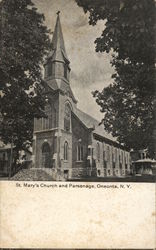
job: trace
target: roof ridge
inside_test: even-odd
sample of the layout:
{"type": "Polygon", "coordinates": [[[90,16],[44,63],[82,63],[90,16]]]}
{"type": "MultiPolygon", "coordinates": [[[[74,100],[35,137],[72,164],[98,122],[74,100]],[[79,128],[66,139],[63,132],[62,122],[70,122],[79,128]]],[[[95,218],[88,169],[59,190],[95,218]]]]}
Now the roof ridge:
{"type": "Polygon", "coordinates": [[[86,126],[89,128],[92,128],[90,127],[95,126],[95,128],[93,132],[94,133],[95,133],[103,137],[113,141],[116,141],[116,138],[112,136],[112,134],[107,132],[105,129],[103,124],[100,124],[100,121],[97,120],[90,115],[89,115],[86,113],[77,108],[75,112],[76,114],[79,118],[85,125],[86,126]]]}
{"type": "Polygon", "coordinates": [[[99,121],[90,115],[78,108],[77,109],[77,110],[89,117],[98,123],[100,123],[100,121],[99,121]]]}

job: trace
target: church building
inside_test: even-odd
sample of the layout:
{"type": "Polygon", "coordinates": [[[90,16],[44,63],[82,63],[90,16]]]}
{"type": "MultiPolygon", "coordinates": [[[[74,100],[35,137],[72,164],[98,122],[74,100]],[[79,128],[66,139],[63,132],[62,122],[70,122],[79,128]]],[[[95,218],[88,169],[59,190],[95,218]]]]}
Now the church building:
{"type": "Polygon", "coordinates": [[[44,108],[48,117],[39,119],[35,118],[34,123],[33,150],[33,164],[35,168],[41,168],[51,174],[54,180],[73,179],[78,179],[85,178],[88,176],[95,176],[99,177],[110,176],[126,176],[130,171],[130,156],[129,152],[125,150],[123,146],[118,143],[115,138],[114,138],[104,130],[104,126],[99,124],[97,120],[77,108],[77,101],[72,91],[70,84],[70,62],[67,56],[60,21],[59,13],[58,13],[52,41],[52,49],[45,62],[44,67],[44,79],[46,83],[45,91],[48,98],[47,106],[44,108]]]}

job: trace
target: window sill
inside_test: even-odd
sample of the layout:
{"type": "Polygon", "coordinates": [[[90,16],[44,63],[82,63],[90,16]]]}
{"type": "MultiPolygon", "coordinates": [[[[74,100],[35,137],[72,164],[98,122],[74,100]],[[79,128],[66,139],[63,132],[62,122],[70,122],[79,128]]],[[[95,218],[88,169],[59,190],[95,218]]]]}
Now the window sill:
{"type": "Polygon", "coordinates": [[[78,161],[77,159],[76,163],[82,163],[83,161],[84,160],[80,160],[78,161]]]}

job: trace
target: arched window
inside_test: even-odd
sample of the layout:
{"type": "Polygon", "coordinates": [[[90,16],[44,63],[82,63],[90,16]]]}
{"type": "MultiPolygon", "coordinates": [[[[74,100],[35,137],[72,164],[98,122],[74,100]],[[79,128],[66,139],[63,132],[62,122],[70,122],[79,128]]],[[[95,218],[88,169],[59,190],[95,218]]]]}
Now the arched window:
{"type": "Polygon", "coordinates": [[[49,105],[47,105],[45,110],[48,117],[47,117],[45,125],[46,127],[46,129],[50,129],[52,126],[52,113],[51,106],[49,105]]]}
{"type": "Polygon", "coordinates": [[[123,151],[119,151],[119,165],[121,169],[122,167],[122,153],[121,152],[123,151]]]}
{"type": "Polygon", "coordinates": [[[106,153],[106,146],[103,142],[103,161],[106,161],[107,160],[106,153]]]}
{"type": "Polygon", "coordinates": [[[53,107],[53,111],[52,112],[53,116],[52,121],[52,128],[58,127],[57,126],[57,114],[56,109],[57,108],[53,107]]]}
{"type": "Polygon", "coordinates": [[[46,141],[42,146],[42,167],[49,168],[51,167],[51,162],[50,164],[51,157],[50,157],[51,155],[50,151],[50,147],[48,143],[46,141]]]}
{"type": "Polygon", "coordinates": [[[67,74],[68,68],[67,64],[64,64],[64,76],[67,80],[67,74]]]}
{"type": "Polygon", "coordinates": [[[110,160],[110,150],[108,145],[107,147],[107,157],[108,163],[110,160]]]}
{"type": "Polygon", "coordinates": [[[47,76],[51,76],[52,74],[52,62],[50,60],[48,63],[47,72],[47,76]]]}
{"type": "Polygon", "coordinates": [[[103,150],[103,161],[107,160],[106,159],[105,150],[103,150]]]}
{"type": "Polygon", "coordinates": [[[100,161],[100,145],[101,144],[97,143],[97,160],[100,161]]]}
{"type": "Polygon", "coordinates": [[[45,112],[47,116],[47,118],[42,118],[42,129],[44,130],[53,128],[52,127],[52,110],[50,105],[48,104],[45,108],[45,112]]]}
{"type": "Polygon", "coordinates": [[[117,163],[117,148],[115,148],[115,160],[117,163]]]}
{"type": "Polygon", "coordinates": [[[123,151],[121,151],[121,163],[123,163],[123,151]]]}
{"type": "Polygon", "coordinates": [[[65,142],[64,145],[64,160],[68,160],[68,142],[65,142]]]}
{"type": "Polygon", "coordinates": [[[77,161],[82,161],[83,159],[83,147],[80,141],[77,146],[77,161]]]}
{"type": "Polygon", "coordinates": [[[103,163],[105,169],[107,166],[107,161],[105,149],[104,147],[103,152],[103,163]]]}
{"type": "Polygon", "coordinates": [[[112,162],[115,162],[115,152],[113,151],[115,151],[113,146],[112,148],[112,162]]]}
{"type": "Polygon", "coordinates": [[[66,102],[65,107],[64,122],[64,130],[66,131],[70,131],[71,116],[71,109],[69,104],[67,103],[66,102]]]}

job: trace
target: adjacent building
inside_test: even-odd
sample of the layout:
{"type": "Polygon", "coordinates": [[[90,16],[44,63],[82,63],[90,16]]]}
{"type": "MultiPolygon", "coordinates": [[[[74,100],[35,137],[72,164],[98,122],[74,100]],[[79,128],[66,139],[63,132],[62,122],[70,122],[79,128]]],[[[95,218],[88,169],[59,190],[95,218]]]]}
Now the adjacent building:
{"type": "Polygon", "coordinates": [[[15,161],[17,153],[14,146],[10,144],[5,144],[0,140],[0,177],[6,176],[13,175],[22,168],[28,168],[31,166],[32,158],[31,160],[32,156],[31,148],[28,149],[24,151],[24,150],[19,151],[19,158],[17,162],[15,164],[15,161]]]}

